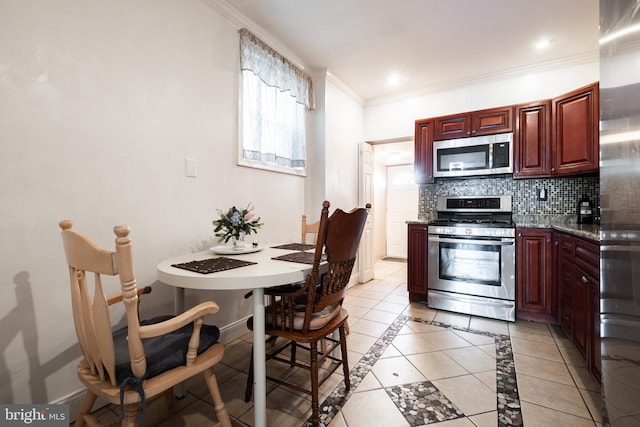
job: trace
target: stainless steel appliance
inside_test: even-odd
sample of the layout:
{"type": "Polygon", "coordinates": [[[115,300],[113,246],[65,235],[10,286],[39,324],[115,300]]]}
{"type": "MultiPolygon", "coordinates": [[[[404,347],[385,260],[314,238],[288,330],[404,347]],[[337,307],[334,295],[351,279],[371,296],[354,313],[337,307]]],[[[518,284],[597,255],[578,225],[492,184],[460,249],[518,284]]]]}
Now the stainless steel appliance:
{"type": "Polygon", "coordinates": [[[439,178],[445,177],[450,178],[454,177],[477,176],[513,173],[513,133],[496,134],[438,141],[433,142],[434,151],[433,160],[434,177],[439,178]]]}
{"type": "Polygon", "coordinates": [[[640,103],[640,75],[637,64],[640,60],[640,0],[600,0],[600,157],[601,253],[600,302],[600,325],[602,370],[603,422],[605,426],[640,426],[640,184],[640,103]]]}
{"type": "Polygon", "coordinates": [[[515,321],[515,228],[512,218],[512,196],[470,196],[468,197],[439,197],[437,201],[437,218],[428,225],[428,307],[510,321],[515,321]]]}

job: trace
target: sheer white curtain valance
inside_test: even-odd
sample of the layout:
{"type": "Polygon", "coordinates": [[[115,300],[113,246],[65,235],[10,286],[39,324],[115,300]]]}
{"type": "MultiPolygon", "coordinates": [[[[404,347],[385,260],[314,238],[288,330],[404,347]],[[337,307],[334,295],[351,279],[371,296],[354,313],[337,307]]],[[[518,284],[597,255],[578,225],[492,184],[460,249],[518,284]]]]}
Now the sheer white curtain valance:
{"type": "Polygon", "coordinates": [[[299,103],[304,105],[311,110],[315,108],[315,101],[312,82],[311,78],[302,70],[265,43],[245,28],[239,30],[240,38],[240,66],[242,71],[249,70],[262,80],[266,85],[277,88],[283,92],[288,92],[299,103]]]}

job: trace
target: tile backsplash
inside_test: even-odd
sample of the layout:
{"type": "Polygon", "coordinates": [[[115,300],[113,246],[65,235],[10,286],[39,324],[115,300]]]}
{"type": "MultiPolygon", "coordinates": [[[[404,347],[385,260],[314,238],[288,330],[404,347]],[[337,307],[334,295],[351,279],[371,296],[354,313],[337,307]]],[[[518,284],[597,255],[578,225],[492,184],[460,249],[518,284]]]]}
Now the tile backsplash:
{"type": "Polygon", "coordinates": [[[477,178],[454,180],[440,180],[433,184],[424,184],[419,187],[419,208],[420,218],[427,220],[433,218],[436,208],[436,200],[438,196],[489,195],[512,195],[514,217],[534,216],[557,217],[565,217],[569,220],[576,218],[578,200],[584,195],[588,196],[595,208],[600,205],[599,194],[599,177],[585,177],[542,179],[526,179],[516,180],[510,177],[500,177],[496,178],[477,178]],[[541,189],[545,190],[547,201],[537,200],[541,189]]]}

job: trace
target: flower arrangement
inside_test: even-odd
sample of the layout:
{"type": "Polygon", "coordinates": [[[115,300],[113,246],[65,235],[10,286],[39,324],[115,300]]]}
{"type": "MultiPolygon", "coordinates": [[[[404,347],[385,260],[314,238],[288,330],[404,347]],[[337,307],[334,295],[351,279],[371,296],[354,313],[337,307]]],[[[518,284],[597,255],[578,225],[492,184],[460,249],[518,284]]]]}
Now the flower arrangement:
{"type": "Polygon", "coordinates": [[[257,233],[257,229],[264,225],[260,222],[260,217],[254,219],[253,206],[248,205],[247,208],[239,210],[234,206],[230,208],[226,214],[219,210],[218,211],[220,218],[212,222],[215,235],[219,238],[217,243],[226,243],[232,238],[236,241],[240,240],[246,234],[257,233]]]}

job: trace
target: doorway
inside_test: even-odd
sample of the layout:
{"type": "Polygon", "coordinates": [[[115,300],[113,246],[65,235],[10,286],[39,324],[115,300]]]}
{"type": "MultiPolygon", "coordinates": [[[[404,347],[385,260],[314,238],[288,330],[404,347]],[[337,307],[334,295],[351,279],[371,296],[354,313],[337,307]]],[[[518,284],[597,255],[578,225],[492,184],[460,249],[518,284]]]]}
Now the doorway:
{"type": "Polygon", "coordinates": [[[404,165],[400,166],[387,166],[387,206],[386,229],[386,257],[407,259],[407,220],[413,220],[417,218],[418,214],[418,187],[414,180],[414,170],[413,165],[404,165]]]}

